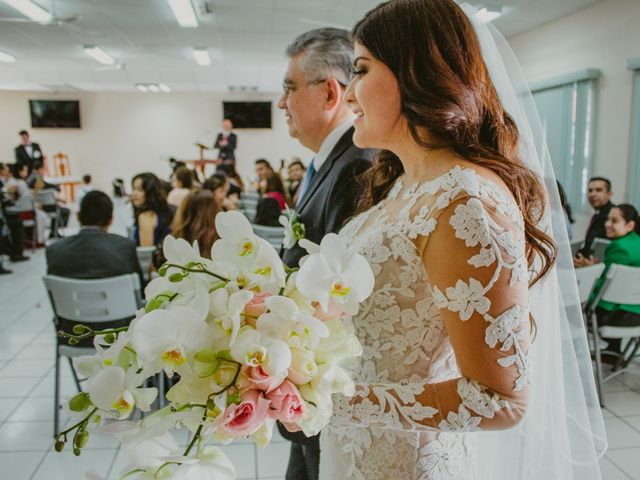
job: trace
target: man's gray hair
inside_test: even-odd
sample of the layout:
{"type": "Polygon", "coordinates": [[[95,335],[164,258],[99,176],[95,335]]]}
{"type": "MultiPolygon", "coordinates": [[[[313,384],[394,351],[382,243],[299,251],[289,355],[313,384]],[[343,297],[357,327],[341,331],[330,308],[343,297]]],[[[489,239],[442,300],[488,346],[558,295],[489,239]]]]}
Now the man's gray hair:
{"type": "Polygon", "coordinates": [[[350,32],[343,29],[326,27],[309,31],[298,36],[286,49],[286,54],[290,58],[303,54],[301,58],[301,67],[308,81],[317,80],[329,77],[333,77],[344,86],[348,85],[353,75],[353,61],[354,51],[350,32]]]}

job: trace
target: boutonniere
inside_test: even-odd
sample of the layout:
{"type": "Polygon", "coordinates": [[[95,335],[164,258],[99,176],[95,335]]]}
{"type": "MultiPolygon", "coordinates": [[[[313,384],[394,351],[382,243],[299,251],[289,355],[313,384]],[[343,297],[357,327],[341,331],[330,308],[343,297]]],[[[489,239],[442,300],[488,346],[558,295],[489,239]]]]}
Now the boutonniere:
{"type": "Polygon", "coordinates": [[[283,242],[284,248],[289,249],[294,247],[298,241],[305,238],[305,234],[306,232],[304,224],[300,220],[300,216],[296,211],[287,207],[284,215],[279,216],[279,222],[285,229],[285,236],[283,242]]]}

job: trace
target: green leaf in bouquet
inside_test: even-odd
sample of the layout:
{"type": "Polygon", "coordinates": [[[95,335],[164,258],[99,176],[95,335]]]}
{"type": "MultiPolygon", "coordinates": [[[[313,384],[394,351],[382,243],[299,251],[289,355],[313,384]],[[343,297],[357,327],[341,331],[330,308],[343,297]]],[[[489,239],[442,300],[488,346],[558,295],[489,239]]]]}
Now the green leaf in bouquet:
{"type": "Polygon", "coordinates": [[[220,351],[216,354],[219,359],[221,359],[235,362],[232,357],[231,354],[230,350],[226,349],[227,350],[222,350],[220,351]]]}
{"type": "Polygon", "coordinates": [[[213,362],[202,362],[196,361],[194,364],[194,369],[197,375],[202,378],[210,376],[214,374],[218,370],[219,366],[219,361],[215,358],[213,362]]]}
{"type": "Polygon", "coordinates": [[[69,409],[75,412],[80,412],[84,411],[92,405],[88,392],[81,392],[72,397],[69,402],[69,409]]]}
{"type": "Polygon", "coordinates": [[[217,358],[216,353],[212,350],[201,350],[194,355],[195,360],[199,362],[206,363],[210,363],[217,362],[217,358]]]}

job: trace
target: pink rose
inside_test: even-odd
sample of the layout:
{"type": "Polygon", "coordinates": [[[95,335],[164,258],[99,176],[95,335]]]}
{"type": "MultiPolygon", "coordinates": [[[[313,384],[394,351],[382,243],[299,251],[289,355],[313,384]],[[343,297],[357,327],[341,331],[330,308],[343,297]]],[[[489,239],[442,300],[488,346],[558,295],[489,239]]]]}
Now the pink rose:
{"type": "Polygon", "coordinates": [[[266,395],[266,398],[270,401],[269,414],[271,418],[278,420],[284,423],[294,423],[302,418],[306,412],[306,405],[299,392],[293,383],[286,379],[279,387],[266,395]]]}
{"type": "Polygon", "coordinates": [[[333,320],[341,316],[344,312],[340,309],[336,303],[330,300],[328,306],[328,310],[329,311],[325,312],[318,302],[313,302],[312,305],[315,309],[313,316],[323,321],[328,321],[333,320]]]}
{"type": "Polygon", "coordinates": [[[269,401],[264,398],[261,392],[254,390],[247,390],[241,394],[241,403],[228,406],[218,424],[217,431],[224,435],[232,437],[242,437],[250,435],[256,431],[263,423],[268,415],[269,405],[269,401]]]}
{"type": "Polygon", "coordinates": [[[283,377],[277,378],[278,377],[269,376],[262,368],[262,366],[258,366],[256,367],[251,367],[247,373],[247,375],[253,384],[256,389],[261,390],[268,393],[276,388],[281,385],[284,379],[283,377]]]}
{"type": "Polygon", "coordinates": [[[246,323],[254,327],[255,327],[257,318],[268,310],[268,308],[265,304],[265,299],[272,295],[271,293],[267,292],[256,292],[248,304],[247,303],[244,310],[244,314],[254,318],[249,318],[245,317],[246,323]]]}

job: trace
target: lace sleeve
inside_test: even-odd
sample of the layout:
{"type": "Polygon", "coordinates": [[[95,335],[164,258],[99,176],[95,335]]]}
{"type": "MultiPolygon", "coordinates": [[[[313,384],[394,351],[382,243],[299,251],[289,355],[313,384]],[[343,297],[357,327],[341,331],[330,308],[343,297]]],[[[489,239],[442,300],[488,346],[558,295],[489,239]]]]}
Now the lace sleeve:
{"type": "Polygon", "coordinates": [[[526,355],[530,341],[530,324],[528,316],[528,280],[522,219],[514,203],[489,207],[478,198],[468,196],[451,203],[439,212],[437,227],[429,236],[417,239],[421,249],[423,262],[433,289],[434,301],[442,316],[461,375],[457,378],[437,383],[426,383],[415,376],[404,384],[357,384],[356,395],[342,406],[343,413],[347,413],[351,423],[400,430],[415,430],[472,431],[480,429],[500,429],[512,427],[524,417],[527,404],[528,366],[526,355]]]}

